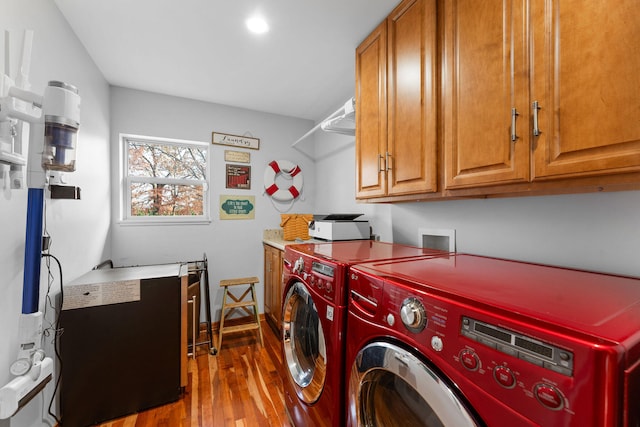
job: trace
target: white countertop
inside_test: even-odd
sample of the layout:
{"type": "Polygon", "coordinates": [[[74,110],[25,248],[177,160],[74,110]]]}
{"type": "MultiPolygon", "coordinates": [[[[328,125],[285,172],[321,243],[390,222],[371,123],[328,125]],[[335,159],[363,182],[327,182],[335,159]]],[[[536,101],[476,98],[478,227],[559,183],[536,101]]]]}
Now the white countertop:
{"type": "Polygon", "coordinates": [[[269,229],[263,231],[263,243],[269,245],[278,249],[283,250],[286,245],[294,244],[309,243],[326,243],[325,241],[314,239],[303,240],[299,239],[293,240],[283,240],[283,229],[269,229]]]}

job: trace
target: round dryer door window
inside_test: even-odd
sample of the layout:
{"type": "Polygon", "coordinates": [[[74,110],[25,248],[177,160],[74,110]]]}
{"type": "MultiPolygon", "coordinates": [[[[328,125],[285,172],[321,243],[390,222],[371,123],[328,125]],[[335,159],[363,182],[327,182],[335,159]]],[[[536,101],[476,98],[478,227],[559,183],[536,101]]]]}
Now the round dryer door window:
{"type": "Polygon", "coordinates": [[[294,382],[297,396],[306,403],[313,403],[317,401],[323,389],[326,376],[326,351],[324,335],[318,312],[312,298],[305,285],[300,282],[296,282],[290,288],[286,295],[283,307],[283,345],[289,380],[294,382]]]}
{"type": "Polygon", "coordinates": [[[409,352],[393,344],[382,342],[374,342],[364,347],[359,353],[352,368],[349,386],[349,404],[357,420],[357,425],[366,426],[388,426],[465,427],[475,427],[479,425],[456,394],[437,373],[409,352]]]}

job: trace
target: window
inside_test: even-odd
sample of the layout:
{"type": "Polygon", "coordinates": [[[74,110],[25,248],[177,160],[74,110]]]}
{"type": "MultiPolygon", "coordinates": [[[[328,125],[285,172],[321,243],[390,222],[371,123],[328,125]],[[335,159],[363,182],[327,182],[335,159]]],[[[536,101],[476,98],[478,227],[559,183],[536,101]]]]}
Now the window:
{"type": "Polygon", "coordinates": [[[126,135],[122,135],[123,157],[123,195],[123,220],[134,222],[156,222],[160,221],[179,222],[189,222],[209,220],[208,193],[208,143],[126,135]]]}

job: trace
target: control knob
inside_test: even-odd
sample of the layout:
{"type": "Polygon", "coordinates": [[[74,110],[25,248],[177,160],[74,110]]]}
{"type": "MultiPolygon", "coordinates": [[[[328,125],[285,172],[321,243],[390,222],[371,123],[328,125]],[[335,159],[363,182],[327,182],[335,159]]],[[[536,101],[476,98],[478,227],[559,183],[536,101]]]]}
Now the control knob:
{"type": "Polygon", "coordinates": [[[296,260],[294,264],[293,271],[294,273],[299,274],[303,271],[304,267],[304,261],[302,257],[300,257],[300,258],[296,260]]]}
{"type": "Polygon", "coordinates": [[[418,333],[422,331],[426,326],[427,321],[425,308],[417,298],[411,297],[404,300],[401,307],[400,312],[401,319],[403,323],[411,332],[418,333]]]}

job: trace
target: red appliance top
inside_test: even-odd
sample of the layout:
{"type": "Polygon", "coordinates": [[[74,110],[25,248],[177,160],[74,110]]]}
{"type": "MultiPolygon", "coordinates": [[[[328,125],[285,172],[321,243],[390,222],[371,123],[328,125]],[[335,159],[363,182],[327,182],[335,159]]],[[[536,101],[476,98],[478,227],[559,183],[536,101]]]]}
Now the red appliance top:
{"type": "Polygon", "coordinates": [[[357,240],[353,241],[346,241],[322,243],[310,243],[289,245],[285,246],[285,250],[294,251],[323,259],[337,263],[351,265],[367,261],[396,259],[400,258],[419,257],[427,255],[445,255],[447,252],[431,249],[421,248],[405,245],[368,240],[357,240]]]}
{"type": "Polygon", "coordinates": [[[482,304],[553,325],[619,343],[629,340],[628,345],[640,343],[640,279],[589,272],[464,254],[452,254],[447,256],[372,263],[355,266],[356,270],[382,277],[389,281],[409,282],[413,286],[430,288],[436,293],[465,299],[470,304],[482,304]]]}

